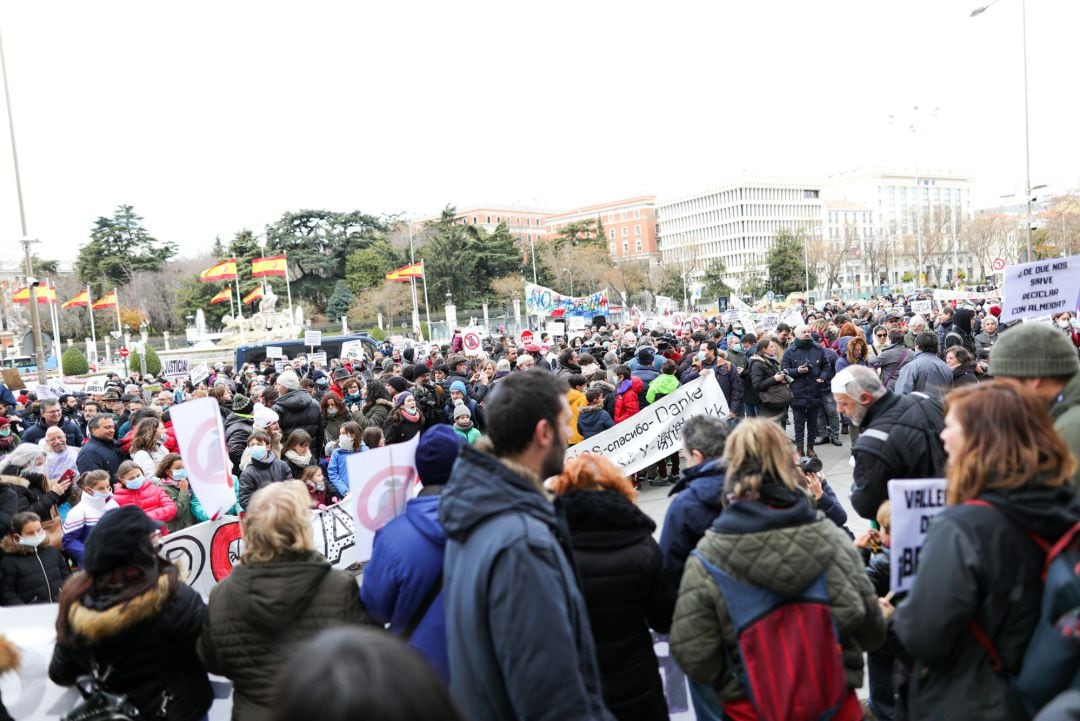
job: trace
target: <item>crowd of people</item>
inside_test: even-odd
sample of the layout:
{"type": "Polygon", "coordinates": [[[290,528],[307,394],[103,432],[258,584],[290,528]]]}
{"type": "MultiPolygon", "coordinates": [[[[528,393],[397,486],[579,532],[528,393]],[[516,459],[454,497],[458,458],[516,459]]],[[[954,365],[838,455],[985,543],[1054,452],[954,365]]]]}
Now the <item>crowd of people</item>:
{"type": "MultiPolygon", "coordinates": [[[[989,301],[945,306],[930,319],[910,311],[912,297],[795,308],[798,320],[767,329],[728,315],[710,319],[697,330],[597,324],[570,339],[487,337],[481,355],[466,357],[459,332],[447,344],[383,345],[369,357],[333,359],[324,367],[297,356],[282,370],[269,361],[234,368],[220,363],[204,384],[162,388],[154,379],[112,377],[103,394],[41,398],[0,388],[0,604],[58,603],[57,642],[49,673],[62,686],[93,673],[101,686],[126,695],[145,717],[201,720],[212,702],[208,672],[233,681],[233,719],[292,718],[306,710],[335,718],[539,719],[663,719],[669,712],[651,633],[670,633],[670,652],[686,674],[697,719],[1028,719],[1069,718],[1080,659],[1075,640],[1050,674],[1037,624],[1046,623],[1044,565],[1067,547],[1080,518],[1075,492],[1080,441],[1080,342],[1071,313],[1004,328],[989,301]],[[217,401],[245,538],[239,563],[203,600],[159,552],[161,537],[209,519],[191,489],[170,417],[173,405],[206,396],[217,401]],[[314,551],[309,513],[350,496],[352,455],[417,438],[418,495],[379,533],[359,583],[314,551]],[[727,401],[727,416],[693,415],[681,425],[682,449],[630,477],[603,455],[583,453],[565,462],[566,449],[623,423],[690,382],[712,375],[727,401]],[[930,524],[914,586],[906,595],[889,593],[890,480],[946,477],[948,508],[930,524]],[[814,446],[847,446],[853,465],[850,507],[873,528],[854,537],[844,504],[823,474],[814,446]],[[661,528],[636,505],[641,488],[668,486],[672,499],[661,528]],[[402,692],[392,699],[368,687],[382,682],[402,692]],[[1027,676],[1043,681],[1037,692],[1015,680],[1027,676]],[[859,699],[868,669],[869,697],[859,699]]],[[[1070,641],[1080,613],[1080,593],[1048,620],[1070,641]]]]}

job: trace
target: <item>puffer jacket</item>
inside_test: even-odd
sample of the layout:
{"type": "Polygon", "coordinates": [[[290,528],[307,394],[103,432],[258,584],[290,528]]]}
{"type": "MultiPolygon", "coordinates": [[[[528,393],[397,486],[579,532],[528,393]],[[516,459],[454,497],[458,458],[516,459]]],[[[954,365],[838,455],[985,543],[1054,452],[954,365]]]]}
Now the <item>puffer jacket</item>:
{"type": "Polygon", "coordinates": [[[170,532],[175,532],[199,523],[192,510],[192,504],[194,497],[190,489],[183,492],[175,481],[158,479],[152,481],[161,488],[176,507],[176,513],[172,520],[166,522],[166,529],[170,532]]]}
{"type": "Polygon", "coordinates": [[[118,484],[114,491],[114,499],[119,506],[135,505],[142,509],[148,517],[155,521],[168,522],[173,520],[177,513],[176,505],[166,492],[159,486],[150,481],[148,477],[144,477],[142,485],[136,490],[129,489],[122,484],[118,484]]]}
{"type": "Polygon", "coordinates": [[[329,627],[371,622],[361,603],[355,581],[343,572],[332,568],[327,560],[316,552],[290,554],[266,563],[240,564],[211,590],[203,629],[198,641],[198,654],[210,672],[230,678],[234,688],[232,720],[266,719],[277,690],[277,674],[287,658],[288,649],[329,627]]]}
{"type": "Polygon", "coordinates": [[[121,458],[116,445],[113,441],[105,441],[91,436],[80,450],[77,460],[77,466],[80,473],[95,470],[104,470],[108,472],[112,481],[116,481],[116,473],[121,462],[121,458]]]}
{"type": "Polygon", "coordinates": [[[24,475],[14,475],[8,474],[0,475],[0,485],[6,485],[14,491],[18,499],[17,512],[32,512],[36,514],[43,520],[48,520],[51,516],[51,511],[69,495],[60,496],[53,491],[46,491],[43,487],[45,480],[43,475],[38,473],[28,473],[24,475]]]}
{"type": "Polygon", "coordinates": [[[618,387],[615,408],[614,422],[617,424],[631,417],[640,410],[640,398],[643,388],[641,379],[633,375],[630,379],[622,381],[618,387]]]}
{"type": "Polygon", "coordinates": [[[327,468],[327,476],[330,483],[340,498],[344,498],[348,493],[350,488],[348,469],[348,460],[353,454],[361,452],[360,448],[350,451],[339,448],[335,448],[331,454],[327,468]]]}
{"type": "Polygon", "coordinates": [[[821,405],[823,392],[829,390],[829,382],[832,377],[832,369],[822,348],[812,342],[809,348],[799,348],[799,341],[794,341],[782,356],[782,368],[795,379],[790,385],[794,398],[790,405],[794,407],[811,407],[821,405]],[[804,364],[809,367],[808,373],[798,373],[798,367],[804,364]]]}
{"type": "Polygon", "coordinates": [[[183,583],[170,581],[163,573],[155,586],[126,603],[111,603],[106,599],[96,599],[92,593],[73,603],[66,619],[60,619],[71,629],[77,644],[56,643],[49,669],[49,678],[60,686],[73,686],[78,677],[90,673],[92,660],[102,667],[112,669],[109,686],[113,692],[127,694],[145,718],[169,721],[195,721],[206,715],[213,700],[213,693],[206,671],[196,655],[195,649],[206,608],[199,594],[183,583]],[[159,713],[164,702],[165,713],[159,713]]]}
{"type": "Polygon", "coordinates": [[[250,437],[254,430],[252,415],[241,415],[233,412],[224,420],[224,429],[229,456],[233,466],[232,473],[239,473],[240,461],[250,437]]]}
{"type": "Polygon", "coordinates": [[[238,498],[241,508],[247,508],[250,502],[251,497],[257,490],[274,482],[292,479],[291,470],[286,462],[279,460],[273,453],[268,452],[263,460],[252,459],[240,476],[238,498]]]}
{"type": "Polygon", "coordinates": [[[667,510],[659,542],[665,565],[669,572],[675,589],[679,587],[687,559],[705,533],[713,524],[722,511],[722,503],[726,464],[723,459],[715,458],[683,470],[679,481],[668,494],[675,496],[667,510]]]}
{"type": "Polygon", "coordinates": [[[676,596],[652,534],[656,524],[629,500],[614,490],[571,492],[556,499],[556,505],[566,518],[593,634],[601,675],[605,705],[621,721],[648,721],[667,717],[667,708],[650,629],[665,634],[669,629],[676,596]]]}
{"type": "MultiPolygon", "coordinates": [[[[1066,385],[1062,393],[1049,410],[1054,422],[1054,427],[1066,442],[1071,452],[1080,459],[1080,374],[1075,374],[1066,385]]],[[[1080,488],[1080,466],[1072,478],[1073,487],[1080,488]]]]}
{"type": "Polygon", "coordinates": [[[614,422],[610,415],[604,410],[602,406],[595,406],[587,405],[580,409],[577,421],[577,429],[582,438],[586,439],[603,432],[614,426],[614,422]]]}
{"type": "MultiPolygon", "coordinates": [[[[391,402],[385,399],[380,398],[375,400],[371,407],[365,412],[359,412],[354,415],[354,420],[361,425],[362,429],[366,429],[372,427],[383,427],[393,407],[391,402]]],[[[330,439],[331,440],[336,440],[336,436],[330,439]]]]}
{"type": "Polygon", "coordinates": [[[71,574],[68,564],[58,550],[43,544],[35,548],[17,543],[12,535],[7,535],[0,544],[3,555],[0,559],[0,605],[5,606],[57,602],[61,585],[71,574]]]}
{"type": "Polygon", "coordinates": [[[748,367],[751,378],[751,383],[758,396],[758,404],[764,404],[767,402],[760,396],[772,387],[782,384],[773,377],[781,371],[779,360],[760,354],[755,354],[748,360],[748,367]]]}
{"type": "MultiPolygon", "coordinates": [[[[848,688],[859,689],[863,681],[863,653],[881,646],[886,628],[874,590],[864,571],[862,560],[846,534],[810,507],[805,495],[788,508],[770,507],[759,501],[741,501],[729,504],[696,548],[706,560],[741,582],[768,589],[788,597],[803,591],[823,571],[833,616],[842,647],[844,667],[848,688]]],[[[725,601],[711,575],[699,559],[693,556],[687,561],[674,616],[670,640],[672,653],[687,675],[699,683],[715,684],[724,703],[745,699],[746,694],[726,661],[739,655],[736,636],[725,601]]]]}
{"type": "Polygon", "coordinates": [[[308,392],[302,389],[288,392],[278,398],[272,409],[279,415],[279,423],[282,433],[282,437],[287,437],[290,432],[298,428],[305,430],[311,437],[312,448],[323,448],[322,416],[319,404],[308,392]]]}
{"type": "Polygon", "coordinates": [[[885,346],[880,353],[869,361],[868,365],[878,372],[882,384],[890,391],[895,390],[902,368],[915,359],[915,352],[900,344],[885,346]]]}
{"type": "Polygon", "coordinates": [[[965,504],[950,506],[933,519],[920,553],[918,573],[906,600],[898,606],[892,627],[914,662],[908,698],[909,718],[930,721],[1018,721],[1029,718],[1019,707],[1007,676],[993,672],[987,651],[976,641],[969,624],[973,621],[986,633],[1010,674],[1018,669],[1040,614],[1044,553],[1027,535],[1031,533],[1053,543],[1080,518],[1080,505],[1071,487],[1051,488],[1033,484],[1009,491],[988,491],[978,498],[994,507],[965,504]]]}
{"type": "MultiPolygon", "coordinates": [[[[404,514],[392,520],[376,532],[370,561],[365,570],[360,595],[364,605],[377,623],[389,623],[391,633],[402,635],[419,612],[436,582],[441,583],[446,536],[438,520],[439,495],[427,495],[408,500],[404,514]]],[[[421,619],[416,620],[415,631],[407,643],[424,656],[445,681],[449,684],[450,674],[446,637],[446,621],[442,591],[440,590],[421,619]]]]}

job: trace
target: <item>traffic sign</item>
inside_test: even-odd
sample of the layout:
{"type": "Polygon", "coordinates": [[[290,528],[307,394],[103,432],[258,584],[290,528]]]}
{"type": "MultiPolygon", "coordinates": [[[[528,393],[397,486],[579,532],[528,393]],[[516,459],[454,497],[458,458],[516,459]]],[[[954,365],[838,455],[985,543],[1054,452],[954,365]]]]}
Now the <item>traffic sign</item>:
{"type": "Polygon", "coordinates": [[[992,266],[995,271],[1001,271],[1006,267],[1006,263],[1004,259],[1000,258],[995,258],[993,261],[992,266]]]}
{"type": "Polygon", "coordinates": [[[119,354],[121,357],[126,359],[130,354],[129,348],[123,347],[119,350],[119,354]]]}
{"type": "Polygon", "coordinates": [[[775,299],[775,295],[774,291],[770,290],[769,289],[765,295],[767,301],[771,302],[775,299]]]}
{"type": "Polygon", "coordinates": [[[526,346],[534,343],[534,335],[532,331],[528,330],[523,330],[520,335],[520,340],[522,345],[526,346]]]}

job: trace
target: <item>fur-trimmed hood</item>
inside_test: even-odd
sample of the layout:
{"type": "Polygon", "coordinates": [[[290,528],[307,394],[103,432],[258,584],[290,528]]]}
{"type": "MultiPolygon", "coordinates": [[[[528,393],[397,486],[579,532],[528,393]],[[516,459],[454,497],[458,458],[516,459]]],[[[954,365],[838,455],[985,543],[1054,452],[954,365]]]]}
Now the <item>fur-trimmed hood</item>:
{"type": "Polygon", "coordinates": [[[67,619],[74,634],[92,643],[123,633],[161,612],[175,593],[167,574],[162,574],[158,579],[157,584],[142,594],[124,603],[117,604],[103,610],[96,610],[88,608],[79,600],[74,601],[68,610],[67,619]]]}
{"type": "Polygon", "coordinates": [[[37,548],[18,543],[12,535],[6,535],[0,542],[0,551],[8,555],[26,555],[33,554],[37,548]]]}
{"type": "Polygon", "coordinates": [[[29,481],[25,477],[7,474],[4,474],[0,476],[0,484],[1,484],[25,488],[29,488],[29,481]]]}
{"type": "Polygon", "coordinates": [[[18,647],[9,639],[6,636],[0,635],[0,675],[9,671],[16,670],[20,667],[20,653],[18,647]]]}

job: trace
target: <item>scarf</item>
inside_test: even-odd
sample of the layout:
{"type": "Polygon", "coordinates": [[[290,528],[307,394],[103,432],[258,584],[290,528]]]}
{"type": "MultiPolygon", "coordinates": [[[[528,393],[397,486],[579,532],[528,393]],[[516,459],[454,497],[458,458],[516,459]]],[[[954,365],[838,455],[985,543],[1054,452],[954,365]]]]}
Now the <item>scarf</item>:
{"type": "Polygon", "coordinates": [[[410,414],[402,405],[397,409],[403,419],[403,420],[416,423],[420,421],[421,417],[419,409],[410,414]]]}

